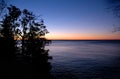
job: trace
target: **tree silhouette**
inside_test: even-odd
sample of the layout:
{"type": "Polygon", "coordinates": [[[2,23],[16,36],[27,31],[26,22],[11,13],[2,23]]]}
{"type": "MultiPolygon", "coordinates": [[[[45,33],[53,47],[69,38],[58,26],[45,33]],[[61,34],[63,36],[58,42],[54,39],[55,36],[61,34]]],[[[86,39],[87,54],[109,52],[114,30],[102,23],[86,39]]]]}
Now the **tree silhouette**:
{"type": "Polygon", "coordinates": [[[120,18],[120,0],[111,0],[111,2],[113,6],[113,8],[112,9],[115,15],[116,16],[120,18]]]}
{"type": "Polygon", "coordinates": [[[22,15],[20,20],[20,24],[22,28],[21,30],[19,29],[16,30],[19,31],[19,35],[21,36],[22,40],[22,53],[31,56],[29,55],[34,56],[39,56],[37,52],[39,49],[39,53],[43,52],[41,53],[43,53],[44,48],[46,44],[47,43],[50,41],[46,40],[44,36],[45,36],[45,34],[49,33],[47,30],[45,24],[44,26],[44,22],[41,18],[39,19],[40,18],[36,16],[31,12],[26,9],[25,8],[22,12],[22,15]]]}
{"type": "MultiPolygon", "coordinates": [[[[49,70],[51,69],[51,66],[49,62],[48,63],[48,59],[49,59],[53,58],[49,56],[48,51],[50,50],[45,50],[45,45],[49,43],[51,41],[49,41],[44,37],[48,32],[45,25],[44,26],[44,21],[40,18],[36,16],[31,12],[26,9],[25,9],[22,11],[18,8],[16,6],[10,5],[11,6],[7,8],[8,10],[8,12],[4,17],[1,22],[0,31],[0,46],[1,56],[0,58],[4,58],[1,60],[8,64],[3,65],[6,67],[7,65],[8,69],[6,69],[6,73],[10,73],[8,75],[9,78],[16,79],[29,79],[27,78],[32,79],[30,78],[32,75],[32,78],[37,79],[39,76],[39,78],[43,77],[46,79],[51,79],[53,78],[50,74],[49,70]],[[21,44],[23,45],[17,47],[18,44],[17,43],[19,38],[22,38],[21,44]],[[19,76],[19,78],[16,77],[19,76]],[[16,54],[19,53],[21,54],[16,54]],[[19,51],[18,49],[19,47],[19,51]],[[21,52],[23,53],[20,53],[21,52]]],[[[4,68],[2,73],[3,73],[4,72],[4,68]]]]}
{"type": "Polygon", "coordinates": [[[32,66],[32,72],[34,72],[35,74],[32,74],[34,78],[40,77],[49,78],[51,77],[49,73],[49,71],[51,68],[51,66],[49,62],[48,61],[49,58],[51,58],[48,53],[48,50],[45,50],[45,45],[50,42],[44,37],[48,32],[45,25],[44,26],[44,21],[40,18],[36,16],[31,12],[26,9],[25,8],[22,12],[22,15],[20,20],[20,24],[22,28],[23,29],[19,29],[20,32],[21,30],[20,35],[22,38],[22,54],[24,58],[25,62],[26,60],[28,64],[29,63],[30,66],[32,66]],[[37,73],[35,73],[35,72],[39,72],[37,73]]]}
{"type": "Polygon", "coordinates": [[[6,58],[13,57],[15,55],[16,47],[15,48],[16,45],[14,39],[16,28],[18,26],[19,26],[17,22],[17,20],[21,13],[19,9],[14,6],[10,5],[12,6],[8,7],[8,11],[9,13],[5,15],[5,17],[1,22],[1,28],[0,33],[1,37],[0,37],[2,41],[1,42],[0,48],[2,52],[3,51],[6,56],[9,56],[6,58]]]}
{"type": "Polygon", "coordinates": [[[1,22],[0,29],[0,64],[1,62],[0,72],[3,73],[4,78],[5,76],[8,77],[8,75],[7,75],[11,66],[11,63],[14,59],[15,61],[16,55],[16,53],[15,55],[17,49],[16,46],[16,41],[14,39],[15,32],[17,25],[18,27],[17,20],[21,13],[19,9],[14,6],[11,5],[11,6],[6,9],[8,9],[8,13],[6,13],[6,14],[1,22]]]}
{"type": "Polygon", "coordinates": [[[6,0],[0,0],[0,16],[1,16],[3,12],[4,14],[4,11],[7,6],[6,0]]]}
{"type": "MultiPolygon", "coordinates": [[[[108,0],[108,4],[109,3],[111,7],[110,8],[112,11],[114,16],[119,18],[120,20],[120,0],[108,0]]],[[[115,26],[114,30],[113,31],[113,32],[117,32],[120,31],[120,26],[115,26]]]]}
{"type": "Polygon", "coordinates": [[[30,30],[28,29],[30,26],[31,21],[34,19],[34,15],[33,17],[32,12],[31,14],[28,10],[24,9],[22,13],[22,18],[20,19],[21,23],[22,30],[20,30],[21,32],[20,36],[22,37],[22,52],[25,53],[25,47],[26,49],[25,44],[25,39],[27,39],[28,35],[28,33],[26,33],[30,30]]]}

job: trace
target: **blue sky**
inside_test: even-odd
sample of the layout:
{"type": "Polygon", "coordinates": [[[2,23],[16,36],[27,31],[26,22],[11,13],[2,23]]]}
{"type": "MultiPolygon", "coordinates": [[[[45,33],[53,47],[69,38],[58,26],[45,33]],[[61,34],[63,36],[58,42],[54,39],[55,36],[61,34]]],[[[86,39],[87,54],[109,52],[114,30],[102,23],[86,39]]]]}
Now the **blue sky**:
{"type": "Polygon", "coordinates": [[[107,0],[10,0],[9,3],[15,5],[16,5],[16,7],[23,9],[27,9],[31,11],[33,11],[34,14],[39,15],[44,19],[45,23],[46,26],[50,33],[46,35],[47,38],[52,39],[120,39],[120,36],[118,32],[116,33],[112,33],[114,23],[115,24],[117,24],[117,21],[110,11],[110,10],[106,9],[109,7],[106,1],[107,0]]]}

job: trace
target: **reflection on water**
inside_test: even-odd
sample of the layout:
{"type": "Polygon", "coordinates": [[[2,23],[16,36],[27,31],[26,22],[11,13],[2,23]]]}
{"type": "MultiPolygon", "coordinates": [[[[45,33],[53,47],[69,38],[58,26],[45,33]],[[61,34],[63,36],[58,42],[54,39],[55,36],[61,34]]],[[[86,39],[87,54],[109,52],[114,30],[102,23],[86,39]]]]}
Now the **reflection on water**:
{"type": "Polygon", "coordinates": [[[53,41],[51,46],[46,47],[46,49],[48,48],[50,49],[49,53],[52,57],[53,55],[53,59],[54,60],[50,61],[52,65],[52,69],[51,73],[58,79],[120,79],[119,73],[120,75],[120,48],[119,50],[120,45],[120,41],[53,41]]]}

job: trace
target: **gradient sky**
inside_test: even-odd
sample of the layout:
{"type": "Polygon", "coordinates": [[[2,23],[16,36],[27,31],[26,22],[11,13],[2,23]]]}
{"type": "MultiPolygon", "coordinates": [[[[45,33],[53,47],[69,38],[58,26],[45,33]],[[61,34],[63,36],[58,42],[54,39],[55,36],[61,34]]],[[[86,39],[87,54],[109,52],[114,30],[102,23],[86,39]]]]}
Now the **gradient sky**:
{"type": "Polygon", "coordinates": [[[112,32],[114,25],[118,24],[117,21],[110,11],[110,10],[107,9],[108,7],[106,0],[10,0],[9,3],[14,5],[18,7],[19,8],[23,9],[27,9],[31,11],[33,11],[34,14],[39,15],[44,19],[45,23],[46,26],[50,33],[45,36],[49,39],[120,39],[120,35],[119,32],[114,33],[112,32]]]}

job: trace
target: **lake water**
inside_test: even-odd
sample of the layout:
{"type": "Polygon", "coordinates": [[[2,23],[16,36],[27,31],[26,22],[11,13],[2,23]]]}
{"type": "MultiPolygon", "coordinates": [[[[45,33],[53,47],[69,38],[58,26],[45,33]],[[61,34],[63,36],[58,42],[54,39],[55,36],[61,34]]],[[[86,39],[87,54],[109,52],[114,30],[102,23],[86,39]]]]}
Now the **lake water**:
{"type": "Polygon", "coordinates": [[[56,79],[120,79],[120,41],[52,41],[52,44],[49,46],[45,46],[47,47],[45,48],[50,50],[49,53],[53,58],[54,59],[50,60],[52,67],[51,74],[55,76],[56,79]]]}

